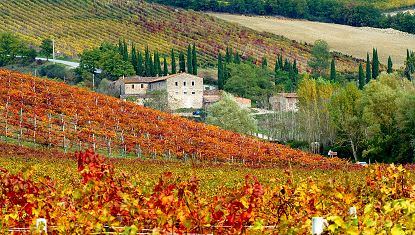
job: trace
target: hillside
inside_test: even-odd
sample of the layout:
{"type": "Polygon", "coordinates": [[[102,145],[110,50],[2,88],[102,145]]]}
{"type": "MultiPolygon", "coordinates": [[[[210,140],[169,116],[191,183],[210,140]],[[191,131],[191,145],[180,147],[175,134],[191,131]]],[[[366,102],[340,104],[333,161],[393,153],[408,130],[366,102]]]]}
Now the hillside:
{"type": "Polygon", "coordinates": [[[250,16],[226,14],[214,13],[210,14],[221,19],[260,31],[281,35],[301,42],[312,43],[316,40],[322,39],[328,42],[332,50],[358,58],[365,59],[367,52],[371,53],[373,47],[377,48],[380,54],[381,63],[386,64],[390,55],[396,68],[403,67],[406,59],[406,49],[415,50],[415,35],[401,32],[397,30],[389,29],[379,29],[367,27],[356,27],[344,25],[283,18],[278,17],[250,16]]]}
{"type": "Polygon", "coordinates": [[[341,160],[326,158],[291,149],[282,145],[263,142],[252,138],[210,126],[190,121],[186,119],[146,108],[114,98],[91,92],[81,88],[72,87],[58,82],[41,79],[5,70],[0,70],[0,135],[15,139],[19,141],[25,141],[52,147],[57,146],[63,148],[67,151],[91,148],[107,155],[114,155],[118,154],[148,158],[179,159],[189,159],[220,162],[241,162],[247,164],[261,164],[270,163],[288,167],[289,162],[302,165],[317,166],[323,165],[337,167],[346,163],[341,160]]]}
{"type": "MultiPolygon", "coordinates": [[[[190,43],[195,43],[201,55],[200,61],[203,66],[215,65],[218,51],[224,52],[227,46],[235,48],[246,58],[250,56],[256,59],[267,56],[269,61],[273,61],[277,54],[281,53],[286,57],[297,60],[301,68],[305,68],[307,59],[310,53],[310,46],[300,44],[282,37],[267,33],[260,33],[250,29],[232,24],[201,13],[136,1],[119,1],[89,0],[85,1],[69,0],[62,1],[32,0],[0,1],[0,31],[9,31],[14,32],[31,43],[38,46],[43,38],[54,38],[56,42],[56,49],[59,54],[76,57],[83,49],[97,46],[104,41],[109,41],[115,43],[121,38],[137,43],[137,47],[143,50],[147,44],[151,50],[157,49],[162,53],[169,53],[170,48],[183,49],[190,43]]],[[[356,64],[349,58],[343,57],[338,62],[338,70],[344,70],[350,68],[356,68],[356,64]]]]}

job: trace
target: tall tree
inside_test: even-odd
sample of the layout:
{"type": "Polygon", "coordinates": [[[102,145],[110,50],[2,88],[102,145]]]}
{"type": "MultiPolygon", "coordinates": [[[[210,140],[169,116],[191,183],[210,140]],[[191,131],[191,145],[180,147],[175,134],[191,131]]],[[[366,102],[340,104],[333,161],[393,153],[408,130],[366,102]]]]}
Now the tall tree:
{"type": "Polygon", "coordinates": [[[372,78],[375,79],[379,76],[379,61],[377,49],[374,48],[373,50],[373,54],[372,69],[372,78]]]}
{"type": "Polygon", "coordinates": [[[40,49],[41,47],[40,54],[45,56],[47,60],[48,62],[48,60],[51,56],[53,52],[53,41],[50,39],[44,39],[41,44],[40,49]]]}
{"type": "Polygon", "coordinates": [[[387,73],[390,74],[393,72],[393,63],[391,58],[389,55],[388,60],[388,64],[387,73]]]}
{"type": "Polygon", "coordinates": [[[366,83],[365,78],[365,77],[362,64],[360,62],[359,67],[359,73],[358,77],[359,89],[361,89],[361,91],[364,87],[366,83]]]}
{"type": "Polygon", "coordinates": [[[174,49],[172,49],[171,52],[171,74],[175,74],[177,73],[176,68],[176,61],[174,49]]]}
{"type": "Polygon", "coordinates": [[[224,70],[222,58],[222,54],[220,53],[219,53],[218,58],[218,88],[221,90],[223,90],[224,86],[224,70]]]}
{"type": "Polygon", "coordinates": [[[188,45],[187,54],[187,70],[189,74],[190,72],[190,75],[193,71],[192,56],[192,49],[190,44],[188,45]]]}
{"type": "Polygon", "coordinates": [[[137,67],[138,63],[137,52],[134,44],[132,44],[131,51],[131,62],[137,74],[137,67]]]}
{"type": "Polygon", "coordinates": [[[156,70],[154,64],[153,58],[154,58],[151,52],[150,53],[149,63],[150,75],[151,77],[155,77],[156,75],[156,70]]]}
{"type": "Polygon", "coordinates": [[[262,68],[264,69],[268,67],[268,65],[267,58],[265,57],[263,57],[262,62],[262,68]]]}
{"type": "Polygon", "coordinates": [[[145,70],[143,64],[143,59],[141,51],[138,52],[137,61],[137,66],[136,64],[137,74],[139,76],[144,76],[145,74],[145,70]]]}
{"type": "Polygon", "coordinates": [[[186,72],[186,65],[185,56],[183,51],[180,51],[179,56],[179,72],[186,72]]]}
{"type": "Polygon", "coordinates": [[[197,53],[196,49],[195,44],[193,44],[192,53],[192,70],[193,68],[192,73],[193,75],[197,75],[198,68],[197,61],[197,53]]]}
{"type": "Polygon", "coordinates": [[[154,64],[155,76],[160,76],[162,75],[162,71],[161,66],[160,57],[158,51],[155,51],[154,54],[154,64]]]}
{"type": "Polygon", "coordinates": [[[232,56],[233,52],[232,48],[227,47],[225,57],[225,63],[227,64],[232,63],[232,56]]]}
{"type": "Polygon", "coordinates": [[[333,58],[331,62],[330,77],[330,81],[335,82],[336,80],[336,70],[335,59],[333,58]]]}
{"type": "Polygon", "coordinates": [[[144,74],[147,78],[148,77],[152,76],[152,72],[151,74],[152,68],[151,57],[148,46],[147,46],[145,50],[145,59],[144,70],[144,74]]]}
{"type": "Polygon", "coordinates": [[[163,75],[166,76],[168,75],[168,68],[166,55],[164,55],[164,66],[163,75]]]}
{"type": "Polygon", "coordinates": [[[299,72],[297,64],[297,60],[295,59],[294,58],[293,67],[295,74],[299,74],[299,72]]]}
{"type": "Polygon", "coordinates": [[[330,65],[330,57],[329,47],[328,43],[322,40],[317,40],[314,45],[312,49],[311,56],[312,56],[310,60],[308,62],[309,67],[311,67],[313,75],[317,77],[321,76],[325,76],[327,75],[327,71],[330,65]]]}
{"type": "Polygon", "coordinates": [[[238,51],[237,53],[236,51],[234,58],[234,63],[236,64],[240,64],[241,62],[241,58],[238,51]]]}
{"type": "Polygon", "coordinates": [[[367,84],[371,81],[372,77],[371,66],[370,60],[369,53],[367,53],[366,69],[366,84],[367,84]]]}
{"type": "Polygon", "coordinates": [[[123,59],[124,61],[128,61],[129,59],[128,46],[125,40],[123,40],[123,55],[122,53],[123,59]]]}

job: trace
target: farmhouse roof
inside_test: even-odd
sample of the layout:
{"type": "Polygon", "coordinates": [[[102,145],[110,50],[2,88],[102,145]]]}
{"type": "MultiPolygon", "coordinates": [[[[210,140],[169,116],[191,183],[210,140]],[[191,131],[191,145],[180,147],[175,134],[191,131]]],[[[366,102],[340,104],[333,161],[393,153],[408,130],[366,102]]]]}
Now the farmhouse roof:
{"type": "Polygon", "coordinates": [[[177,73],[179,74],[174,74],[166,76],[158,77],[144,77],[138,76],[128,77],[123,79],[125,84],[142,83],[151,83],[160,81],[164,81],[171,78],[180,76],[185,75],[185,76],[189,76],[198,77],[193,75],[185,73],[177,73]]]}
{"type": "Polygon", "coordinates": [[[277,94],[279,95],[286,98],[298,98],[298,97],[297,93],[281,93],[277,94]]]}

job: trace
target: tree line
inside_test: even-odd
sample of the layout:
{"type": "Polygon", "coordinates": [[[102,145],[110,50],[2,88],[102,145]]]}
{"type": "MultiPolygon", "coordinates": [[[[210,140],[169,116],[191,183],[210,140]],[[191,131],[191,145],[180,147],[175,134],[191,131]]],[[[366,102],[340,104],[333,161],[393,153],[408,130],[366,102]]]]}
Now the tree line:
{"type": "Polygon", "coordinates": [[[111,80],[115,80],[122,76],[127,76],[136,75],[146,77],[166,76],[169,74],[175,74],[178,72],[187,72],[191,74],[197,75],[198,67],[197,50],[195,44],[191,45],[189,43],[187,50],[187,57],[184,51],[180,51],[177,58],[175,50],[171,49],[170,55],[162,55],[156,50],[152,53],[147,46],[144,51],[138,50],[133,42],[130,46],[125,40],[119,40],[118,46],[107,42],[102,43],[101,46],[90,50],[85,50],[80,56],[80,69],[79,73],[85,73],[96,74],[98,71],[111,80]],[[178,58],[178,69],[176,62],[178,58]],[[170,60],[170,64],[168,64],[168,60],[170,60]]]}
{"type": "Polygon", "coordinates": [[[381,10],[368,3],[351,4],[344,1],[332,0],[230,0],[226,1],[214,0],[149,0],[152,2],[203,11],[211,11],[232,13],[241,14],[264,15],[279,15],[292,18],[296,18],[355,26],[364,26],[384,28],[392,28],[406,32],[415,33],[415,15],[408,13],[400,13],[396,15],[384,15],[381,10]]]}

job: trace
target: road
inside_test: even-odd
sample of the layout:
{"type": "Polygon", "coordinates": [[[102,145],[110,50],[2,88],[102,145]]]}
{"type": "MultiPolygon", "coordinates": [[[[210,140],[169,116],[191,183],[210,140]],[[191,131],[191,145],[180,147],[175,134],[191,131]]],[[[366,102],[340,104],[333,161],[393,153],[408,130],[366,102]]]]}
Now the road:
{"type": "MultiPolygon", "coordinates": [[[[79,67],[79,63],[75,62],[72,62],[63,60],[59,60],[49,59],[49,62],[54,62],[60,64],[66,65],[71,68],[77,68],[79,67]]],[[[36,57],[36,60],[40,60],[44,61],[48,60],[46,58],[38,57],[36,57]]]]}

